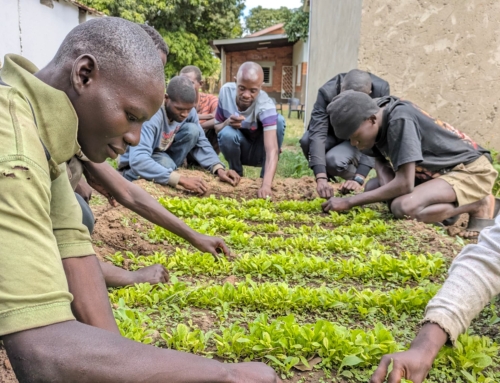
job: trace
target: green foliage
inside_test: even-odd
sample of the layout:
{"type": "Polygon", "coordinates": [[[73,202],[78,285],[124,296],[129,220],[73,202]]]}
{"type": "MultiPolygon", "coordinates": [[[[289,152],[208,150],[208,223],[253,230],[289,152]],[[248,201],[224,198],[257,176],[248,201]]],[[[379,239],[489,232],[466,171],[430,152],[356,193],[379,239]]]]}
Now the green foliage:
{"type": "Polygon", "coordinates": [[[302,8],[298,8],[298,9],[294,11],[291,17],[287,22],[284,27],[286,34],[288,35],[289,41],[296,41],[300,39],[306,41],[308,37],[309,33],[309,13],[304,12],[302,8]]]}
{"type": "MultiPolygon", "coordinates": [[[[409,223],[388,219],[383,212],[367,208],[357,208],[345,213],[319,214],[322,199],[307,201],[236,200],[229,198],[161,198],[160,202],[194,229],[209,235],[221,235],[236,255],[215,259],[212,255],[194,251],[187,242],[158,227],[141,234],[153,242],[178,246],[168,253],[157,252],[147,256],[119,252],[107,257],[115,264],[133,270],[154,264],[164,265],[170,272],[170,283],[154,285],[143,284],[110,290],[109,295],[118,325],[123,335],[137,341],[231,361],[261,360],[273,367],[285,378],[294,375],[294,367],[307,367],[312,359],[311,368],[323,370],[327,379],[336,376],[332,381],[367,381],[383,354],[404,350],[412,339],[427,302],[437,293],[450,261],[439,253],[423,253],[421,245],[428,240],[424,234],[412,232],[409,223]]],[[[491,383],[500,381],[498,347],[490,338],[465,333],[457,340],[457,347],[441,349],[427,382],[470,382],[491,383]]],[[[496,304],[492,301],[480,325],[490,326],[498,321],[496,304]]]]}
{"type": "Polygon", "coordinates": [[[265,8],[261,6],[256,7],[251,9],[245,19],[245,29],[247,33],[251,34],[261,30],[275,25],[281,23],[287,23],[292,16],[293,10],[287,7],[281,7],[277,9],[265,8]]]}
{"type": "Polygon", "coordinates": [[[102,0],[82,0],[82,3],[95,8],[111,16],[121,17],[139,23],[146,23],[156,28],[162,35],[169,45],[171,51],[166,69],[167,78],[173,76],[185,65],[198,65],[206,77],[212,75],[219,66],[219,60],[212,54],[209,42],[215,39],[232,38],[241,36],[242,30],[239,18],[244,7],[244,0],[102,0]]]}
{"type": "MultiPolygon", "coordinates": [[[[270,254],[266,251],[256,254],[245,253],[232,262],[225,259],[215,260],[211,254],[190,253],[186,250],[178,250],[172,255],[167,256],[163,253],[156,253],[152,256],[136,256],[131,253],[127,253],[131,267],[141,265],[148,266],[156,263],[164,265],[167,269],[182,275],[200,275],[205,274],[210,276],[249,275],[276,280],[322,279],[330,281],[338,281],[346,279],[354,279],[362,281],[381,280],[405,282],[409,280],[420,281],[441,275],[445,272],[444,261],[440,253],[424,255],[402,254],[402,260],[386,254],[376,254],[364,259],[351,258],[345,259],[334,258],[328,259],[317,256],[309,256],[299,252],[291,251],[281,251],[276,254],[270,254]]],[[[117,265],[122,265],[114,259],[116,255],[107,257],[117,265]]],[[[117,253],[118,257],[122,257],[121,253],[117,253]]]]}
{"type": "Polygon", "coordinates": [[[157,307],[160,311],[173,304],[181,308],[192,306],[198,308],[225,309],[238,308],[282,314],[293,312],[299,313],[305,310],[320,313],[331,311],[341,312],[345,315],[358,315],[363,318],[367,316],[376,314],[396,318],[402,313],[410,314],[424,309],[427,303],[436,293],[439,289],[440,285],[430,284],[416,288],[405,287],[387,291],[366,289],[362,291],[352,287],[348,289],[341,287],[332,289],[324,286],[317,288],[302,286],[291,287],[285,283],[256,283],[247,277],[246,281],[235,286],[229,283],[208,286],[202,285],[192,287],[182,281],[168,285],[151,286],[144,284],[114,290],[110,295],[111,302],[132,307],[138,305],[148,305],[157,307]]]}
{"type": "Polygon", "coordinates": [[[320,320],[311,325],[299,325],[293,315],[270,320],[266,314],[261,314],[256,320],[248,324],[248,330],[238,324],[234,324],[227,328],[222,328],[222,335],[214,335],[217,348],[217,355],[226,357],[233,360],[252,360],[265,358],[269,360],[271,365],[283,372],[289,372],[291,368],[301,362],[306,362],[315,355],[319,355],[323,359],[320,366],[330,368],[353,365],[347,361],[355,355],[359,360],[356,364],[360,366],[368,366],[376,362],[384,353],[392,353],[398,349],[397,345],[388,330],[381,325],[376,325],[374,330],[365,331],[359,329],[351,330],[324,320],[320,320]]]}
{"type": "Polygon", "coordinates": [[[281,176],[287,178],[300,178],[304,176],[312,176],[314,175],[312,171],[309,167],[308,161],[307,161],[302,152],[286,150],[280,154],[280,163],[283,165],[280,170],[281,176]]]}

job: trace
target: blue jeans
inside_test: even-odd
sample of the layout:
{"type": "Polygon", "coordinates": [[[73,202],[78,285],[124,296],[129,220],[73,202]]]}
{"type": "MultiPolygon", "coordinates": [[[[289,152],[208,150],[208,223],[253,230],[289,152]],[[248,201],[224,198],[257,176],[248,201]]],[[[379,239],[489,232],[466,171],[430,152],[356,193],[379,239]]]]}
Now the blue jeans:
{"type": "MultiPolygon", "coordinates": [[[[182,165],[188,154],[194,148],[198,141],[200,133],[200,130],[197,124],[193,123],[185,123],[175,135],[174,139],[170,147],[165,151],[153,152],[152,157],[154,161],[166,168],[175,170],[182,165]]],[[[123,176],[130,181],[138,179],[137,175],[130,167],[123,170],[123,176]]]]}
{"type": "MultiPolygon", "coordinates": [[[[266,156],[264,145],[264,134],[262,129],[255,135],[244,129],[235,129],[230,126],[227,126],[218,133],[218,140],[220,149],[229,164],[230,169],[234,170],[241,176],[243,176],[243,165],[258,167],[262,167],[260,176],[263,177],[264,173],[264,167],[266,156]]],[[[277,129],[276,131],[278,143],[278,147],[281,148],[284,138],[286,125],[284,117],[278,114],[277,129]]]]}
{"type": "Polygon", "coordinates": [[[89,205],[88,204],[79,194],[75,193],[76,198],[82,210],[82,222],[88,229],[90,234],[92,234],[94,229],[95,219],[92,211],[89,205]]]}

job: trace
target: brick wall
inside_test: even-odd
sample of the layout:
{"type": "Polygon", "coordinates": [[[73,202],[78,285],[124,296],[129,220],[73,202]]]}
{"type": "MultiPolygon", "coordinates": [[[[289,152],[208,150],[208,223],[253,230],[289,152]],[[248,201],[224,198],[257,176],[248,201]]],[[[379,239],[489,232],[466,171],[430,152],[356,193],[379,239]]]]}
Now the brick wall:
{"type": "Polygon", "coordinates": [[[286,47],[263,49],[264,50],[255,50],[235,52],[226,52],[226,77],[225,82],[233,82],[240,65],[247,61],[262,62],[274,62],[272,73],[272,86],[263,86],[263,90],[267,92],[269,96],[274,98],[279,101],[281,100],[281,91],[282,69],[283,66],[291,66],[293,62],[293,46],[286,46],[286,47]]]}

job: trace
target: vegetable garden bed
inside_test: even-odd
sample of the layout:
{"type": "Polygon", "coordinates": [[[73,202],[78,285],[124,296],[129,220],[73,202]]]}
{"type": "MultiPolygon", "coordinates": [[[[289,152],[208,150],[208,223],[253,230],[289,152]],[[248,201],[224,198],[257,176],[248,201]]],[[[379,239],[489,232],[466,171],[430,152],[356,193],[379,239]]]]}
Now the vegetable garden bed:
{"type": "MultiPolygon", "coordinates": [[[[231,257],[215,260],[211,255],[198,252],[181,239],[158,227],[142,226],[137,235],[152,245],[153,252],[139,255],[131,251],[119,251],[106,257],[115,264],[131,270],[161,262],[170,272],[171,284],[155,286],[143,285],[110,290],[110,297],[119,326],[124,335],[137,341],[192,352],[230,362],[256,360],[267,362],[291,382],[366,382],[383,354],[406,348],[414,335],[426,304],[443,282],[451,259],[461,248],[459,241],[439,233],[431,227],[412,222],[391,220],[383,206],[356,209],[347,213],[321,214],[320,209],[321,200],[272,202],[260,200],[236,200],[228,198],[179,198],[159,199],[163,205],[195,229],[205,234],[222,236],[233,252],[231,257]]],[[[428,382],[499,382],[497,334],[487,325],[496,321],[498,310],[492,304],[475,323],[470,332],[459,339],[459,347],[443,349],[428,382]]],[[[139,223],[132,218],[128,225],[139,223]]]]}

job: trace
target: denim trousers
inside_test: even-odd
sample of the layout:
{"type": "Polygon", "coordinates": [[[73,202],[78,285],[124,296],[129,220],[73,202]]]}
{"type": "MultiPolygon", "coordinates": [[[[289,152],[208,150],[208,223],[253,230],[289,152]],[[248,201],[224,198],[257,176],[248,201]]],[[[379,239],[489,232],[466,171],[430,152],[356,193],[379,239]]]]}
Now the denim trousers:
{"type": "MultiPolygon", "coordinates": [[[[230,169],[234,170],[241,176],[243,176],[243,165],[258,167],[262,167],[261,174],[262,178],[264,174],[264,167],[266,156],[264,145],[264,133],[262,129],[255,135],[243,129],[235,129],[230,126],[227,126],[218,133],[218,140],[220,149],[229,164],[230,169]]],[[[285,133],[286,125],[283,115],[278,115],[277,127],[276,131],[278,143],[278,147],[281,148],[285,133]]]]}
{"type": "MultiPolygon", "coordinates": [[[[165,151],[161,151],[153,152],[152,156],[151,156],[154,161],[166,168],[176,170],[183,162],[189,153],[195,146],[198,141],[200,133],[198,125],[194,123],[185,123],[175,135],[174,139],[170,147],[165,151]]],[[[140,177],[130,168],[124,169],[122,174],[127,180],[132,181],[136,180],[140,177]]]]}

